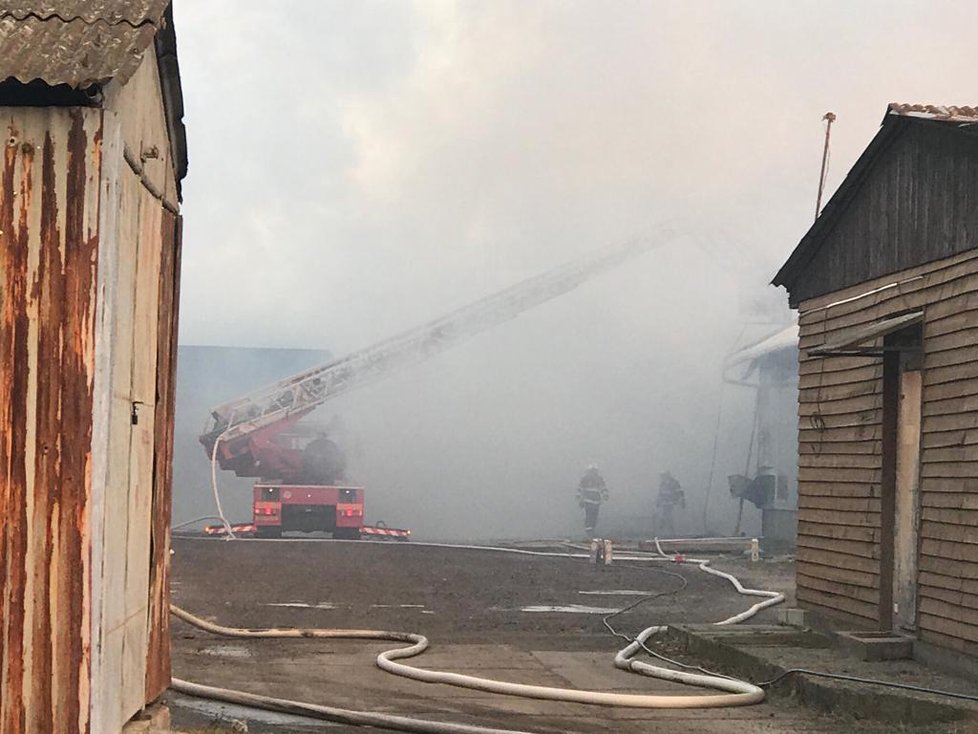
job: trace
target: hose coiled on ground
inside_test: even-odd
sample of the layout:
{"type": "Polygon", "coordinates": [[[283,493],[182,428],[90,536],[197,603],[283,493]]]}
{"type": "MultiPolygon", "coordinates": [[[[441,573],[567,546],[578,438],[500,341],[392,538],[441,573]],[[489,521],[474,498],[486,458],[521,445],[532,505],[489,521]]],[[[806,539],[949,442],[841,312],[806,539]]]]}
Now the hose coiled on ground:
{"type": "MultiPolygon", "coordinates": [[[[376,659],[377,666],[392,674],[428,683],[438,683],[510,696],[596,705],[651,709],[704,708],[750,705],[764,701],[764,690],[753,684],[727,677],[673,670],[633,659],[652,636],[665,630],[664,626],[649,626],[615,656],[614,663],[617,668],[638,674],[684,684],[723,691],[718,694],[696,695],[632,694],[559,688],[515,683],[448,672],[423,669],[397,661],[421,655],[429,646],[427,638],[419,634],[399,631],[344,629],[247,629],[228,627],[210,622],[171,605],[171,613],[176,617],[205,631],[226,637],[245,638],[338,639],[382,640],[408,643],[408,646],[382,652],[376,659]]],[[[501,730],[469,725],[429,721],[373,712],[361,712],[228,690],[174,679],[173,690],[190,695],[348,724],[432,734],[513,734],[513,730],[501,730]]],[[[745,588],[734,576],[709,567],[707,559],[689,559],[682,562],[694,563],[702,570],[730,581],[740,594],[768,597],[744,612],[716,624],[732,624],[745,620],[764,608],[784,601],[780,593],[745,588]]],[[[660,556],[649,561],[669,558],[656,543],[660,556]]],[[[521,549],[520,554],[536,554],[521,549]]]]}

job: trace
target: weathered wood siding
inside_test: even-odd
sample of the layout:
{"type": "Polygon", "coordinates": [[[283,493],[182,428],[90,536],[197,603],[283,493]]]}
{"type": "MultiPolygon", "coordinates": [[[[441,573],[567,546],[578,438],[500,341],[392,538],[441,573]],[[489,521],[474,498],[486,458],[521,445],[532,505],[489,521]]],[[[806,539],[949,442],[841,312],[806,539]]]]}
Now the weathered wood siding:
{"type": "Polygon", "coordinates": [[[974,234],[978,229],[978,138],[972,128],[939,122],[889,117],[879,135],[885,142],[880,151],[874,142],[849,175],[860,180],[855,187],[843,184],[822,213],[830,227],[823,231],[822,223],[816,223],[810,234],[822,239],[813,258],[789,285],[792,304],[892,273],[959,254],[975,246],[974,234]]]}
{"type": "Polygon", "coordinates": [[[149,55],[125,87],[107,90],[104,117],[105,158],[103,175],[102,264],[100,271],[100,318],[97,344],[96,400],[101,409],[93,454],[99,478],[93,508],[94,615],[92,685],[92,719],[98,731],[115,732],[148,702],[157,698],[170,683],[168,591],[172,410],[173,346],[176,336],[176,291],[178,275],[174,179],[154,57],[149,55]]]}
{"type": "Polygon", "coordinates": [[[96,288],[99,242],[98,226],[101,153],[101,111],[73,109],[6,108],[1,111],[3,164],[0,185],[0,687],[0,731],[12,734],[27,732],[87,732],[89,727],[91,470],[96,288]]]}
{"type": "Polygon", "coordinates": [[[181,231],[180,218],[165,209],[162,213],[162,256],[159,284],[159,322],[157,350],[156,400],[150,546],[150,584],[147,665],[145,687],[145,699],[148,703],[158,698],[170,686],[170,627],[169,623],[170,585],[170,531],[172,511],[172,488],[177,346],[181,231]]]}
{"type": "Polygon", "coordinates": [[[844,335],[850,329],[908,309],[924,310],[923,343],[918,626],[921,639],[970,654],[978,654],[978,251],[971,251],[854,286],[800,304],[799,481],[799,525],[797,567],[798,602],[869,627],[877,618],[879,575],[882,370],[879,360],[843,357],[809,358],[807,350],[844,335]],[[837,303],[894,283],[900,284],[851,301],[837,303]]]}

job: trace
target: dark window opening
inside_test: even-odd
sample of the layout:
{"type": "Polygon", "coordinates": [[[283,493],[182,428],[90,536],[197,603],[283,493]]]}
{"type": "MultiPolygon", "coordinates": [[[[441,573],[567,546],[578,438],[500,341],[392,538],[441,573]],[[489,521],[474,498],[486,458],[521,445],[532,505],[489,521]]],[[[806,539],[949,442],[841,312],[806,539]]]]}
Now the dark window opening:
{"type": "Polygon", "coordinates": [[[901,371],[910,370],[910,371],[922,369],[923,352],[922,348],[923,340],[923,327],[921,323],[916,323],[886,335],[884,339],[884,347],[889,350],[899,351],[901,371]]]}
{"type": "Polygon", "coordinates": [[[0,106],[13,107],[23,106],[40,107],[82,106],[87,107],[98,107],[102,101],[102,90],[100,85],[93,84],[81,89],[72,87],[66,84],[50,85],[39,79],[24,83],[12,77],[0,82],[0,106]]]}

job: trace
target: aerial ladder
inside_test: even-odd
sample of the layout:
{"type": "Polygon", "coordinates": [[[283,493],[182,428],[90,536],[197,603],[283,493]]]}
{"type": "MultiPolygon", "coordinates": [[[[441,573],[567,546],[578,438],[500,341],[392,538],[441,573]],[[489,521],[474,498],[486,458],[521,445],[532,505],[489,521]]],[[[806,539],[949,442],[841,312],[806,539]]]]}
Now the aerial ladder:
{"type": "MultiPolygon", "coordinates": [[[[213,408],[200,440],[211,462],[216,491],[216,465],[239,476],[260,478],[254,489],[253,526],[259,535],[277,536],[284,530],[323,530],[341,538],[357,539],[364,535],[401,535],[363,524],[363,488],[345,485],[345,460],[339,447],[323,434],[303,426],[300,421],[327,401],[405,367],[419,363],[539,305],[559,297],[597,275],[621,265],[652,248],[658,240],[644,238],[596,252],[555,269],[530,278],[427,323],[317,367],[311,368],[213,408]]],[[[226,525],[212,528],[214,534],[232,529],[226,525]]]]}

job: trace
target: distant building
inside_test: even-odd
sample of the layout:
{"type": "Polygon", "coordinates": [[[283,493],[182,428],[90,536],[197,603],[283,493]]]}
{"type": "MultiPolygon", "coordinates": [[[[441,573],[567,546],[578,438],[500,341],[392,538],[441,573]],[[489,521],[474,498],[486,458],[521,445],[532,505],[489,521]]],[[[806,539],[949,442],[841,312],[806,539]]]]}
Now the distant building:
{"type": "Polygon", "coordinates": [[[978,109],[890,104],[879,131],[773,281],[786,287],[800,323],[799,523],[797,565],[798,604],[858,627],[902,631],[917,636],[920,651],[940,649],[978,655],[978,109]]]}
{"type": "Polygon", "coordinates": [[[798,471],[797,440],[798,360],[798,325],[792,324],[730,355],[725,362],[724,379],[729,383],[753,389],[755,400],[748,452],[750,476],[730,476],[731,492],[754,504],[761,512],[761,536],[765,550],[774,552],[789,550],[795,546],[797,527],[797,491],[798,471]]]}
{"type": "Polygon", "coordinates": [[[0,427],[0,732],[114,733],[169,686],[168,568],[174,368],[180,252],[180,182],[186,172],[186,150],[174,32],[168,0],[80,2],[15,0],[0,8],[0,427]]]}

